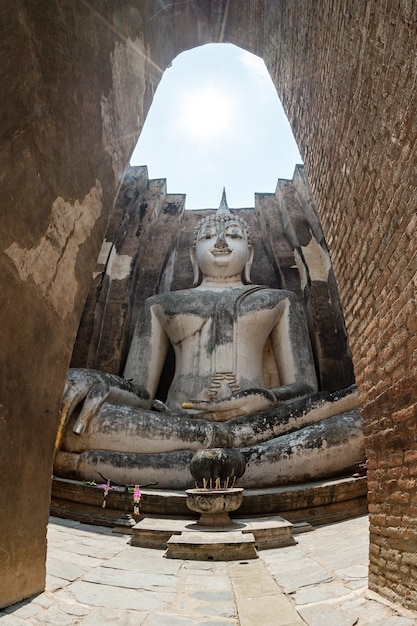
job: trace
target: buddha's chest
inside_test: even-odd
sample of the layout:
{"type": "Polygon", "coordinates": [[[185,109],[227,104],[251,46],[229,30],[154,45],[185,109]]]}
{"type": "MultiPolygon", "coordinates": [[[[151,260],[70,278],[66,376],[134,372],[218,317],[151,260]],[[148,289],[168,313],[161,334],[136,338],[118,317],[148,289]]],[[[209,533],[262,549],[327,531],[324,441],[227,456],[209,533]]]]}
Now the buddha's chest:
{"type": "Polygon", "coordinates": [[[170,302],[169,308],[158,305],[155,312],[170,340],[175,345],[186,343],[204,345],[209,352],[215,351],[217,346],[222,346],[238,342],[242,345],[248,342],[265,341],[276,324],[279,314],[276,306],[260,306],[265,303],[253,301],[249,302],[223,296],[197,299],[185,313],[180,302],[170,302]]]}

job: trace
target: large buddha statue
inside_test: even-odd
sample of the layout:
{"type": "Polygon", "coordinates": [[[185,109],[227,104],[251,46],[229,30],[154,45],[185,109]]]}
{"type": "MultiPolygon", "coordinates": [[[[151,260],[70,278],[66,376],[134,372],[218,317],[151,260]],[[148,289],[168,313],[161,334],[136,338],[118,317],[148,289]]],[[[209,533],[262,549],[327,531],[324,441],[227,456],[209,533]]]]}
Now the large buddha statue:
{"type": "Polygon", "coordinates": [[[240,449],[246,462],[246,470],[239,483],[246,487],[265,487],[326,477],[349,471],[363,455],[360,415],[351,394],[318,394],[315,368],[302,304],[293,292],[249,284],[253,252],[246,223],[228,209],[224,194],[219,210],[199,224],[191,252],[196,287],[152,296],[145,301],[140,313],[122,378],[95,370],[71,369],[68,373],[62,408],[55,469],[56,475],[85,480],[100,479],[100,474],[120,483],[157,483],[160,488],[186,488],[194,485],[189,467],[193,453],[204,448],[240,449]],[[170,343],[175,351],[175,373],[165,401],[154,398],[170,343]]]}

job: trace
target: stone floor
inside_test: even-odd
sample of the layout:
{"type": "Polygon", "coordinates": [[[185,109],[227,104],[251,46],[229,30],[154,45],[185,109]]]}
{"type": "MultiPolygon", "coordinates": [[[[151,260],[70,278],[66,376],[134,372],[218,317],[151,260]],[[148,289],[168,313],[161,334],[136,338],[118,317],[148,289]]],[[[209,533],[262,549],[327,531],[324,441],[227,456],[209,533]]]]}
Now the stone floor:
{"type": "Polygon", "coordinates": [[[129,626],[233,626],[295,626],[305,624],[312,626],[412,626],[417,624],[417,615],[394,606],[367,590],[368,523],[367,516],[320,527],[313,531],[297,535],[297,546],[260,551],[257,561],[207,562],[172,560],[163,557],[163,551],[129,546],[129,536],[117,535],[106,529],[51,517],[48,533],[47,586],[45,592],[29,601],[23,602],[0,612],[1,626],[38,625],[69,626],[75,624],[86,626],[103,626],[107,624],[129,626]]]}

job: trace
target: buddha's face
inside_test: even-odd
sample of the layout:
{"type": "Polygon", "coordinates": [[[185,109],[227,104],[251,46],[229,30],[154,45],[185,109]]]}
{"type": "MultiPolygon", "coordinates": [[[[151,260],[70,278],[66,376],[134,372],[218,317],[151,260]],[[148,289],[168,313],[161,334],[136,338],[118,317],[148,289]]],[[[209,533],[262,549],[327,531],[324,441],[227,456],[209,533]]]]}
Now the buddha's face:
{"type": "Polygon", "coordinates": [[[213,221],[204,223],[201,227],[198,233],[196,243],[196,259],[203,276],[209,276],[223,278],[240,275],[244,269],[249,257],[249,247],[246,233],[242,225],[238,221],[232,220],[223,222],[213,221]]]}

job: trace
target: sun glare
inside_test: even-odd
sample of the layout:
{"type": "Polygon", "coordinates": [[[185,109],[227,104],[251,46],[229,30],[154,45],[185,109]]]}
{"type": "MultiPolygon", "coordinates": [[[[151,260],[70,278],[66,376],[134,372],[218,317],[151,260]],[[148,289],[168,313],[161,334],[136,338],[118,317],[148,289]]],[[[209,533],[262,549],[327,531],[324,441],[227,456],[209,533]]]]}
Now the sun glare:
{"type": "Polygon", "coordinates": [[[232,130],[232,123],[234,103],[233,97],[220,91],[212,87],[207,87],[196,91],[188,92],[185,96],[182,110],[181,129],[189,135],[197,138],[201,140],[211,140],[216,139],[218,135],[230,134],[232,130]]]}

